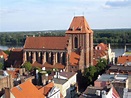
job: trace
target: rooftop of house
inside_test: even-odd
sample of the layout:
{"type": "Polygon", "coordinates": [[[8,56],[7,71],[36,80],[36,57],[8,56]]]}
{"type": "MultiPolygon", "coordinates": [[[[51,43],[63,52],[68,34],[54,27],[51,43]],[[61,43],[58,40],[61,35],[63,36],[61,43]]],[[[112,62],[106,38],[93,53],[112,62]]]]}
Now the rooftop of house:
{"type": "Polygon", "coordinates": [[[59,75],[64,77],[68,79],[69,79],[77,73],[73,72],[63,72],[65,71],[62,72],[61,71],[59,75]]]}
{"type": "Polygon", "coordinates": [[[100,75],[96,81],[108,81],[106,82],[110,81],[114,81],[125,82],[125,81],[128,77],[128,75],[121,75],[117,74],[119,75],[109,74],[102,74],[101,77],[100,75]]]}
{"type": "Polygon", "coordinates": [[[0,57],[3,57],[5,59],[9,56],[1,50],[0,51],[0,57]]]}
{"type": "Polygon", "coordinates": [[[17,98],[45,98],[45,96],[30,82],[32,81],[27,80],[29,81],[26,81],[23,83],[17,86],[12,88],[11,91],[13,95],[17,98]]]}
{"type": "Polygon", "coordinates": [[[27,37],[24,45],[24,49],[40,49],[47,50],[45,49],[58,50],[65,50],[67,48],[68,42],[69,37],[65,37],[67,36],[63,37],[27,37]]]}
{"type": "Polygon", "coordinates": [[[107,44],[101,43],[99,44],[95,47],[100,47],[96,50],[104,50],[104,51],[108,50],[108,48],[107,44]]]}
{"type": "Polygon", "coordinates": [[[69,28],[66,32],[66,34],[75,33],[93,33],[93,32],[89,26],[84,16],[77,16],[75,17],[74,17],[71,23],[69,28]]]}
{"type": "Polygon", "coordinates": [[[109,70],[110,71],[116,71],[114,72],[121,71],[131,71],[131,66],[127,66],[119,65],[114,65],[110,67],[109,70]]]}
{"type": "Polygon", "coordinates": [[[125,56],[131,56],[131,51],[127,51],[129,52],[126,52],[122,55],[125,56]]]}
{"type": "MultiPolygon", "coordinates": [[[[68,81],[71,77],[77,74],[78,73],[72,72],[63,72],[65,71],[58,73],[58,76],[57,76],[53,79],[54,83],[58,84],[62,84],[62,85],[68,81]]],[[[73,82],[73,81],[72,80],[72,82],[73,82]]]]}
{"type": "Polygon", "coordinates": [[[61,84],[61,85],[65,84],[68,80],[66,79],[54,78],[53,80],[55,84],[61,84]]]}
{"type": "Polygon", "coordinates": [[[46,96],[47,96],[50,90],[54,87],[54,83],[52,82],[51,82],[46,85],[42,87],[43,86],[36,86],[39,91],[46,96]]]}
{"type": "Polygon", "coordinates": [[[106,51],[102,50],[94,50],[94,52],[93,57],[97,59],[103,57],[103,56],[107,56],[107,55],[106,51]]]}
{"type": "Polygon", "coordinates": [[[119,64],[123,65],[128,62],[131,62],[131,56],[120,56],[116,59],[118,59],[117,64],[119,64]]]}
{"type": "MultiPolygon", "coordinates": [[[[79,98],[102,98],[101,95],[103,90],[106,91],[106,94],[108,94],[109,91],[112,90],[112,95],[110,97],[112,96],[115,96],[115,98],[120,98],[120,97],[117,91],[116,90],[112,85],[109,85],[104,87],[94,87],[94,86],[88,86],[87,88],[79,98]]],[[[113,98],[114,98],[114,97],[113,98]]]]}

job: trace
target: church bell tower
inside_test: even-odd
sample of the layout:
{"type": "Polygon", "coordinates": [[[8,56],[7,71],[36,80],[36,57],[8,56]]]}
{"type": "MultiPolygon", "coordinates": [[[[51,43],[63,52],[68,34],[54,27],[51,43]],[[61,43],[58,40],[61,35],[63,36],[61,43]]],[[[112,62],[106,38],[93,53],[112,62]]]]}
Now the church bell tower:
{"type": "Polygon", "coordinates": [[[69,36],[71,40],[71,51],[73,51],[77,49],[81,49],[82,50],[84,55],[83,55],[82,59],[84,63],[83,64],[85,65],[81,65],[85,68],[90,67],[88,66],[93,65],[93,32],[89,26],[84,16],[75,16],[72,21],[69,28],[66,32],[66,36],[69,36]]]}

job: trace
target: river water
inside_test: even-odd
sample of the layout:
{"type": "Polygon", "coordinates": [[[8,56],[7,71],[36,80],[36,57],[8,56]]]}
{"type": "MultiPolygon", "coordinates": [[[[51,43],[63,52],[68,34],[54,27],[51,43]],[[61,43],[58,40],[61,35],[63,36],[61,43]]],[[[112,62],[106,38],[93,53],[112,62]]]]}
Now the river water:
{"type": "MultiPolygon", "coordinates": [[[[117,57],[123,54],[124,52],[124,50],[125,46],[111,46],[113,52],[115,52],[115,56],[117,57]]],[[[7,50],[9,48],[13,47],[17,48],[21,48],[23,46],[4,46],[0,45],[0,49],[3,50],[7,50]]],[[[129,46],[128,44],[127,49],[130,50],[131,50],[131,45],[129,46]]]]}

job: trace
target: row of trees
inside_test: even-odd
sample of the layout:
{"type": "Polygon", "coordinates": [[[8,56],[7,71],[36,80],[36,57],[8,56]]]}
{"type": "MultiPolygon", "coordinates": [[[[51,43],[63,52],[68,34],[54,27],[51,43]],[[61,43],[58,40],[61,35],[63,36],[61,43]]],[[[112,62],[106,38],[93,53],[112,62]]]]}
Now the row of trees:
{"type": "MultiPolygon", "coordinates": [[[[11,45],[15,46],[13,45],[23,46],[24,42],[25,42],[26,36],[33,36],[31,35],[40,36],[64,36],[65,34],[65,30],[56,30],[52,31],[44,31],[38,32],[40,31],[34,32],[14,32],[14,33],[12,32],[8,33],[10,32],[6,32],[0,33],[0,45],[11,45]]],[[[120,44],[131,43],[131,29],[115,29],[113,30],[94,30],[94,43],[102,43],[100,42],[109,43],[120,44]]]]}
{"type": "Polygon", "coordinates": [[[120,44],[131,43],[131,38],[130,40],[131,36],[131,30],[129,29],[124,29],[126,30],[123,29],[121,30],[94,30],[94,43],[101,43],[102,42],[107,43],[120,44]]]}

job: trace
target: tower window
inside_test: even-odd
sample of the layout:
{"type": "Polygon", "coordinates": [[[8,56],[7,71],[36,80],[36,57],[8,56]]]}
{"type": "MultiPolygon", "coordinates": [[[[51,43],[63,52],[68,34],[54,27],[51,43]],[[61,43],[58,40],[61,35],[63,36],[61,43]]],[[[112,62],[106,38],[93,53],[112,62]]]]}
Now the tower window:
{"type": "Polygon", "coordinates": [[[74,40],[75,44],[75,48],[78,48],[78,38],[76,36],[74,40]]]}

